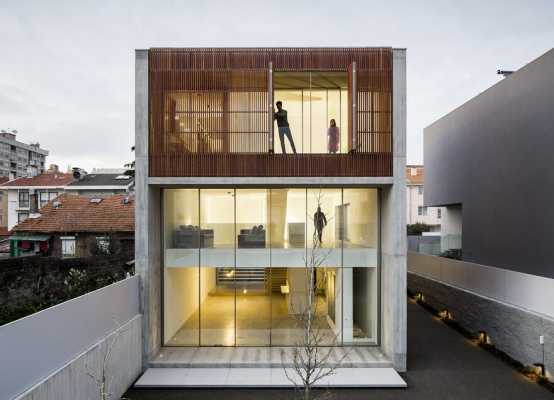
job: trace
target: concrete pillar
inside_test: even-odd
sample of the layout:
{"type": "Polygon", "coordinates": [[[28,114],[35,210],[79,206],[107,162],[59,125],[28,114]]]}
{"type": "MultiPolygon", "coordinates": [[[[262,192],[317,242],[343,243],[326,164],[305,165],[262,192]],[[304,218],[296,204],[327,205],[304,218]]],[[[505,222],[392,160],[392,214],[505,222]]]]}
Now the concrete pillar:
{"type": "Polygon", "coordinates": [[[146,368],[148,360],[155,356],[159,350],[161,342],[160,274],[161,257],[160,246],[161,242],[160,233],[160,188],[149,186],[148,181],[148,50],[136,50],[135,57],[135,187],[136,193],[135,202],[135,267],[136,273],[140,278],[141,313],[143,314],[143,367],[146,368]]]}
{"type": "Polygon", "coordinates": [[[393,184],[386,186],[381,190],[381,348],[392,360],[394,368],[400,371],[406,371],[406,354],[407,350],[406,339],[407,332],[406,315],[406,253],[407,249],[406,240],[406,194],[405,177],[406,155],[406,50],[396,48],[393,52],[393,184]]]}

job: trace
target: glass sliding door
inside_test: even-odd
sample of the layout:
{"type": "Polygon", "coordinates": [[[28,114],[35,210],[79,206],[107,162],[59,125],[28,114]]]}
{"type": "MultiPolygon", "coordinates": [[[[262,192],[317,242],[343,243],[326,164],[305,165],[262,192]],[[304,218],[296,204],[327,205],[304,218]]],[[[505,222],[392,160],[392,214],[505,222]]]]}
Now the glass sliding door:
{"type": "Polygon", "coordinates": [[[200,343],[204,346],[234,346],[236,329],[235,320],[236,303],[235,298],[235,248],[236,244],[235,235],[235,189],[200,189],[200,196],[200,343]]]}
{"type": "Polygon", "coordinates": [[[237,240],[235,278],[236,302],[236,345],[241,346],[270,346],[271,295],[271,279],[269,269],[270,264],[269,217],[269,189],[236,189],[236,226],[237,240]]]}
{"type": "MultiPolygon", "coordinates": [[[[298,153],[311,153],[315,154],[336,153],[347,153],[349,125],[348,112],[348,72],[317,72],[307,71],[305,72],[275,72],[273,82],[274,91],[273,95],[274,101],[281,101],[284,108],[287,112],[289,127],[298,153]],[[334,120],[335,128],[329,131],[331,120],[334,120]]],[[[276,126],[274,132],[275,153],[282,153],[278,131],[276,126]]],[[[290,154],[291,150],[287,139],[285,139],[285,151],[290,154]]]]}
{"type": "Polygon", "coordinates": [[[343,229],[343,308],[343,341],[345,345],[360,345],[377,343],[378,306],[378,271],[377,267],[379,240],[379,214],[378,193],[377,189],[357,188],[343,188],[343,210],[341,214],[343,229]]]}
{"type": "Polygon", "coordinates": [[[302,276],[298,279],[300,273],[304,271],[306,252],[306,189],[288,188],[270,190],[271,270],[271,344],[275,346],[290,346],[296,344],[300,333],[295,311],[295,301],[300,295],[302,276]]]}
{"type": "Polygon", "coordinates": [[[199,216],[198,189],[166,189],[163,193],[164,231],[164,245],[165,253],[163,274],[164,282],[164,308],[163,343],[167,346],[199,346],[200,313],[199,294],[200,281],[199,260],[199,216]]]}

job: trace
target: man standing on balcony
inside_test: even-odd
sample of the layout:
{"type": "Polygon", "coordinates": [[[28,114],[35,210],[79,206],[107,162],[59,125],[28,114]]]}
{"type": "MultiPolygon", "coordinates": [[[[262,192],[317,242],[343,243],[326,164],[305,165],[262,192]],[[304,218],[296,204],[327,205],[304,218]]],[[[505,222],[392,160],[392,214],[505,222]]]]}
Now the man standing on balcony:
{"type": "Polygon", "coordinates": [[[276,105],[278,111],[274,113],[274,118],[277,122],[279,137],[283,154],[287,153],[286,152],[284,137],[285,136],[287,137],[291,146],[293,153],[296,154],[295,146],[290,129],[287,117],[287,111],[282,108],[282,102],[277,100],[276,105]]]}

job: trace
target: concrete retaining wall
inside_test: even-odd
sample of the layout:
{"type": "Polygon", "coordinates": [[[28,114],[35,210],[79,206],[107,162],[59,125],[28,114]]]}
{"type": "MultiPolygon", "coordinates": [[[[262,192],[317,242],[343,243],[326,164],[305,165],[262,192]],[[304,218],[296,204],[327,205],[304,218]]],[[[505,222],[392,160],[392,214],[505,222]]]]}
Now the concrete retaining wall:
{"type": "MultiPolygon", "coordinates": [[[[554,372],[554,318],[474,292],[454,285],[443,280],[438,280],[427,275],[414,271],[414,257],[411,253],[408,258],[408,288],[413,292],[421,292],[424,297],[424,301],[439,310],[447,308],[456,321],[469,331],[477,335],[479,331],[485,331],[489,337],[492,344],[515,359],[527,365],[531,365],[538,362],[542,364],[543,356],[543,348],[539,343],[539,336],[543,335],[545,340],[544,351],[544,359],[547,372],[551,379],[554,372]]],[[[433,256],[423,256],[430,257],[430,269],[433,263],[441,263],[443,271],[450,263],[456,263],[458,267],[462,267],[466,263],[445,259],[435,261],[433,256]]],[[[420,255],[416,255],[418,264],[425,260],[420,255]]],[[[448,277],[448,273],[444,273],[442,277],[448,277]]],[[[551,302],[548,307],[554,307],[551,302]]],[[[546,296],[550,293],[541,293],[546,296]]]]}
{"type": "Polygon", "coordinates": [[[107,363],[108,389],[112,394],[112,398],[119,398],[138,376],[141,371],[142,319],[139,310],[139,277],[131,277],[0,327],[0,399],[39,399],[74,400],[99,398],[97,384],[90,374],[100,378],[104,356],[108,347],[112,347],[112,354],[107,363]]]}

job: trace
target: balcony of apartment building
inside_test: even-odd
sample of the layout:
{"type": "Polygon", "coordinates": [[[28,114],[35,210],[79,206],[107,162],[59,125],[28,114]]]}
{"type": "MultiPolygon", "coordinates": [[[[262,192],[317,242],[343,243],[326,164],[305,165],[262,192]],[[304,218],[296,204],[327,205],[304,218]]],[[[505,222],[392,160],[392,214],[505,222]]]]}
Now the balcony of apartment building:
{"type": "Polygon", "coordinates": [[[149,175],[153,177],[305,177],[346,176],[383,177],[392,176],[392,49],[364,48],[360,49],[150,49],[149,54],[149,175]],[[282,130],[280,135],[275,115],[278,100],[287,112],[290,137],[282,130]]]}

